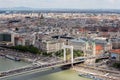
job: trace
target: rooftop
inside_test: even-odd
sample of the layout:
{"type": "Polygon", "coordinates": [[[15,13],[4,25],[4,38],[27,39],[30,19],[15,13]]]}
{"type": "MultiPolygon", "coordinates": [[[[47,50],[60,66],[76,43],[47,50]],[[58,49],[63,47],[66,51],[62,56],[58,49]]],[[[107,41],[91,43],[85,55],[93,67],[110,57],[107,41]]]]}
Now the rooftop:
{"type": "Polygon", "coordinates": [[[96,50],[103,50],[103,49],[102,45],[96,45],[96,50]]]}
{"type": "Polygon", "coordinates": [[[118,54],[120,54],[120,49],[114,49],[110,51],[110,52],[118,54]]]}
{"type": "Polygon", "coordinates": [[[82,39],[73,39],[70,41],[75,42],[80,42],[85,43],[86,41],[82,39]]]}

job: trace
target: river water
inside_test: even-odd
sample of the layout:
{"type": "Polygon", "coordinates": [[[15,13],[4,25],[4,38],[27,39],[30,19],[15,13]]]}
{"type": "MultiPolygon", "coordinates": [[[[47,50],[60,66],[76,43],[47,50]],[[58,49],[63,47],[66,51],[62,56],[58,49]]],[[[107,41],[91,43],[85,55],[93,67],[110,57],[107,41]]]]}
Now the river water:
{"type": "MultiPolygon", "coordinates": [[[[17,76],[11,77],[4,79],[0,79],[3,80],[91,80],[89,79],[83,78],[79,76],[78,77],[78,73],[72,70],[61,70],[61,68],[56,68],[54,69],[52,71],[52,69],[42,72],[30,73],[17,76]]],[[[12,69],[21,67],[29,65],[28,63],[20,62],[13,61],[8,59],[2,58],[0,56],[0,71],[4,71],[12,69]]]]}
{"type": "Polygon", "coordinates": [[[7,59],[0,56],[0,71],[6,71],[12,69],[18,68],[29,65],[28,63],[23,62],[19,62],[7,59]]]}

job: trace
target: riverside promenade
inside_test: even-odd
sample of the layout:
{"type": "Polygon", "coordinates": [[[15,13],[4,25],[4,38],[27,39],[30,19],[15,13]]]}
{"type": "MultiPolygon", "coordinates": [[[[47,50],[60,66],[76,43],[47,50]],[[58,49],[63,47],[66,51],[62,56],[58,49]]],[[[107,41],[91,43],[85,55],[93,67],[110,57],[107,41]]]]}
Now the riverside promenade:
{"type": "Polygon", "coordinates": [[[74,70],[80,73],[87,74],[91,74],[95,76],[103,79],[104,80],[120,80],[120,71],[113,71],[99,68],[95,67],[88,66],[82,65],[77,65],[73,67],[73,71],[74,70]]]}

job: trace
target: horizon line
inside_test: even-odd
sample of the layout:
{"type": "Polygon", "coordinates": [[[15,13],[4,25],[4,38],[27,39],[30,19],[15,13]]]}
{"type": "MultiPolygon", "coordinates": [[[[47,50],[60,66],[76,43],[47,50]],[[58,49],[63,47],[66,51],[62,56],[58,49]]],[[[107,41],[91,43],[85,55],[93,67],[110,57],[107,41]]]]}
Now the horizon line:
{"type": "Polygon", "coordinates": [[[15,9],[19,8],[23,8],[34,9],[39,9],[37,10],[44,9],[50,9],[55,10],[56,9],[63,10],[61,9],[68,10],[66,9],[73,10],[120,10],[120,9],[108,8],[39,8],[35,7],[37,8],[31,7],[19,6],[15,6],[17,7],[0,7],[0,9],[8,9],[17,8],[15,9]]]}

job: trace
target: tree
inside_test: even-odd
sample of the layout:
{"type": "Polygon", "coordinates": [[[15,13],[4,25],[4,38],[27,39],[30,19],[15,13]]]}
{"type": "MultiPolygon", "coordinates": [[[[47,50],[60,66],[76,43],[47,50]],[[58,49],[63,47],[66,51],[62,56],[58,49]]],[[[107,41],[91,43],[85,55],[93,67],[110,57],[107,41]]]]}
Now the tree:
{"type": "Polygon", "coordinates": [[[77,57],[84,56],[84,55],[83,51],[77,50],[72,51],[74,52],[74,57],[77,57]]]}
{"type": "Polygon", "coordinates": [[[33,53],[35,54],[40,53],[39,49],[31,45],[30,46],[26,46],[18,45],[19,46],[14,46],[10,48],[24,52],[28,52],[33,53]]]}

